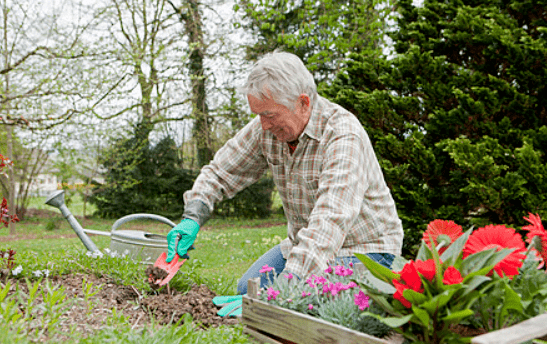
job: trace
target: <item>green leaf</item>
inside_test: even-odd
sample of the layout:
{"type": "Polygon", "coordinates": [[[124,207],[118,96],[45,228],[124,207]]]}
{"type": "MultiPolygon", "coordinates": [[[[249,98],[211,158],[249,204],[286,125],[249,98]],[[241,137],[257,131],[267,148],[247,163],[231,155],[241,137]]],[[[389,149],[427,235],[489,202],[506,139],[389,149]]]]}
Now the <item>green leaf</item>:
{"type": "Polygon", "coordinates": [[[452,243],[443,253],[440,258],[444,266],[448,266],[453,265],[461,254],[470,234],[474,230],[471,228],[467,231],[452,243]]]}
{"type": "Polygon", "coordinates": [[[364,312],[360,314],[362,315],[360,316],[370,316],[375,318],[379,320],[385,324],[393,328],[398,328],[405,324],[409,322],[414,315],[413,314],[409,314],[405,316],[399,317],[387,317],[385,318],[377,314],[372,313],[368,312],[364,312]]]}
{"type": "MultiPolygon", "coordinates": [[[[440,259],[437,249],[435,248],[432,249],[427,246],[426,245],[425,249],[430,252],[430,253],[433,258],[435,266],[435,279],[434,281],[438,289],[443,289],[443,284],[442,282],[443,278],[441,270],[441,266],[440,259]]],[[[433,242],[432,238],[430,238],[430,241],[433,242]]]]}
{"type": "MultiPolygon", "coordinates": [[[[363,272],[363,276],[366,282],[365,283],[368,287],[372,288],[382,293],[390,295],[394,294],[396,290],[392,285],[385,282],[381,280],[374,276],[369,270],[363,272]]],[[[356,283],[360,283],[360,281],[355,280],[356,283]]]]}
{"type": "Polygon", "coordinates": [[[430,319],[429,315],[427,311],[418,307],[414,305],[412,305],[412,309],[413,313],[418,320],[419,320],[422,325],[429,329],[430,325],[429,323],[430,319]]]}
{"type": "Polygon", "coordinates": [[[465,276],[472,272],[477,271],[481,269],[485,266],[486,261],[496,253],[496,248],[482,251],[470,255],[464,259],[463,258],[462,264],[460,268],[460,271],[464,277],[465,276]]]}
{"type": "Polygon", "coordinates": [[[355,255],[365,266],[374,276],[383,281],[391,284],[392,280],[395,279],[399,280],[400,276],[384,266],[378,263],[366,255],[365,254],[355,253],[355,255]]]}
{"type": "Polygon", "coordinates": [[[393,261],[391,266],[391,270],[394,271],[401,271],[405,265],[409,262],[408,260],[401,256],[396,256],[393,261]]]}
{"type": "Polygon", "coordinates": [[[486,266],[476,271],[470,273],[465,276],[463,281],[464,285],[468,280],[475,276],[485,276],[492,270],[493,266],[486,266]]]}
{"type": "Polygon", "coordinates": [[[475,313],[473,310],[469,309],[465,309],[463,310],[457,311],[450,314],[440,319],[444,322],[449,324],[454,323],[460,323],[461,320],[467,317],[474,315],[475,313]]]}
{"type": "Polygon", "coordinates": [[[463,296],[468,294],[477,288],[485,282],[487,282],[491,280],[491,278],[490,277],[478,275],[479,276],[473,276],[468,279],[466,278],[463,283],[465,287],[465,290],[462,295],[463,296]]]}
{"type": "Polygon", "coordinates": [[[422,239],[420,248],[416,256],[416,260],[418,260],[425,261],[429,259],[433,259],[433,257],[431,253],[431,251],[425,242],[422,239]]]}
{"type": "Polygon", "coordinates": [[[387,300],[383,295],[381,295],[373,293],[368,293],[369,297],[379,306],[388,313],[395,316],[402,316],[402,314],[395,309],[387,300]]]}
{"type": "Polygon", "coordinates": [[[521,313],[523,312],[523,308],[520,296],[505,282],[505,289],[504,302],[500,314],[501,319],[504,319],[508,313],[508,310],[511,309],[521,313]]]}
{"type": "Polygon", "coordinates": [[[409,301],[413,304],[419,305],[428,300],[427,296],[423,294],[410,289],[408,289],[403,291],[403,296],[409,301]]]}
{"type": "Polygon", "coordinates": [[[516,250],[513,248],[504,248],[497,252],[491,257],[486,261],[485,265],[489,265],[494,266],[500,262],[502,260],[516,250]]]}
{"type": "Polygon", "coordinates": [[[421,304],[420,306],[428,311],[428,313],[432,315],[447,304],[451,299],[453,295],[456,291],[456,289],[451,289],[443,292],[435,296],[431,299],[421,304]]]}

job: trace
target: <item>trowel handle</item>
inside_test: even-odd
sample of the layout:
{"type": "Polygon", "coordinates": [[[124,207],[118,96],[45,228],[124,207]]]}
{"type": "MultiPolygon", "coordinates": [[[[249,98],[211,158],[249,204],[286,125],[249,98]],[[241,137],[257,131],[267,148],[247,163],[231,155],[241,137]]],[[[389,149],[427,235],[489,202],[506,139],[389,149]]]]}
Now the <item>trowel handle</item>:
{"type": "Polygon", "coordinates": [[[177,234],[175,241],[175,251],[177,251],[179,242],[182,237],[183,236],[179,233],[180,234],[177,234]]]}

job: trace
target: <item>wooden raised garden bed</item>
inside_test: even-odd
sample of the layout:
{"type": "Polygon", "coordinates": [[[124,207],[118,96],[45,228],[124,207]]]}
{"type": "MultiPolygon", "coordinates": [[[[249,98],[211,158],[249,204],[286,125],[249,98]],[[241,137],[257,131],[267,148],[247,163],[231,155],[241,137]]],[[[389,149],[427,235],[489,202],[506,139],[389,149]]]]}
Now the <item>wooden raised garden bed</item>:
{"type": "Polygon", "coordinates": [[[269,304],[258,299],[259,278],[248,280],[248,292],[243,297],[243,306],[241,322],[245,325],[245,332],[261,343],[315,343],[319,344],[323,343],[372,344],[399,344],[403,342],[403,338],[397,335],[387,340],[372,336],[298,312],[269,304]]]}
{"type": "MultiPolygon", "coordinates": [[[[341,343],[354,344],[358,343],[365,344],[401,344],[405,340],[398,334],[387,339],[383,339],[372,336],[298,312],[269,304],[258,299],[259,278],[248,280],[248,294],[243,296],[243,307],[241,319],[241,323],[245,325],[244,331],[260,343],[283,344],[294,343],[328,343],[332,344],[341,343]]],[[[543,314],[507,328],[477,336],[471,340],[471,344],[516,344],[537,338],[547,340],[547,314],[543,314]]]]}

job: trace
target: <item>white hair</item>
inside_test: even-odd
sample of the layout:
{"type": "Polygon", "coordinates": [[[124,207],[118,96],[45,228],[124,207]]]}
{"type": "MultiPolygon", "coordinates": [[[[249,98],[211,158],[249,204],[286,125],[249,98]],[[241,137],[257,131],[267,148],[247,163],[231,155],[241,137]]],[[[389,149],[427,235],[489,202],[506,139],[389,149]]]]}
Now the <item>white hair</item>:
{"type": "Polygon", "coordinates": [[[277,51],[267,54],[254,64],[245,84],[241,90],[245,94],[261,99],[271,98],[277,103],[285,106],[293,111],[299,96],[304,93],[310,97],[310,104],[314,104],[317,97],[317,88],[312,75],[299,57],[291,53],[277,51]]]}

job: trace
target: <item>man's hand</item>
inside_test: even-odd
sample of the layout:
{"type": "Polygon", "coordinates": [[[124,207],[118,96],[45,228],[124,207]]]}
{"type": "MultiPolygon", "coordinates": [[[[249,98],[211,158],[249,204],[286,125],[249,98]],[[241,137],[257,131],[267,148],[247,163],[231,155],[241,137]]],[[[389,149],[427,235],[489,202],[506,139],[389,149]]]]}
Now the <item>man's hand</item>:
{"type": "Polygon", "coordinates": [[[196,238],[199,228],[198,223],[193,220],[189,219],[184,219],[167,234],[168,254],[166,260],[167,264],[171,262],[175,256],[176,252],[182,258],[189,258],[187,254],[188,250],[193,248],[192,246],[196,238]]]}

